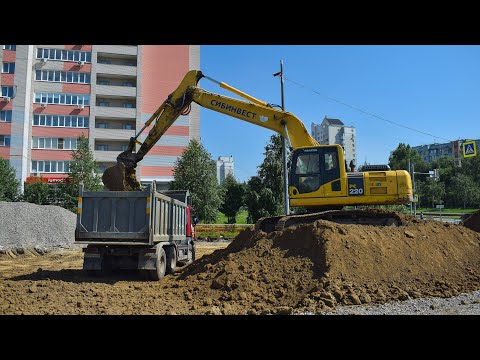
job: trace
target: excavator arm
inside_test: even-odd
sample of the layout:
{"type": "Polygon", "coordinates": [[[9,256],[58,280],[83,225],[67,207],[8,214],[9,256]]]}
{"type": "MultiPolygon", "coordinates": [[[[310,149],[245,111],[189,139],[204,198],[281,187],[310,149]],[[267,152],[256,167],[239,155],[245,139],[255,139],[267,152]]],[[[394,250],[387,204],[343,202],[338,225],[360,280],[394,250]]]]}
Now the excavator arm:
{"type": "Polygon", "coordinates": [[[203,75],[201,71],[192,70],[188,72],[176,90],[172,93],[167,98],[147,121],[144,126],[130,141],[128,149],[117,157],[117,164],[105,171],[102,180],[109,190],[140,190],[140,185],[136,179],[134,169],[137,165],[180,115],[184,114],[190,107],[193,101],[201,106],[274,131],[288,139],[292,148],[315,146],[320,145],[310,135],[300,119],[288,112],[274,108],[270,105],[224,83],[221,83],[203,75]],[[213,81],[222,87],[248,100],[246,101],[228,97],[206,91],[196,86],[202,77],[213,81]],[[154,122],[154,124],[142,144],[138,139],[141,133],[154,122]],[[134,154],[135,143],[140,145],[139,150],[134,154]]]}

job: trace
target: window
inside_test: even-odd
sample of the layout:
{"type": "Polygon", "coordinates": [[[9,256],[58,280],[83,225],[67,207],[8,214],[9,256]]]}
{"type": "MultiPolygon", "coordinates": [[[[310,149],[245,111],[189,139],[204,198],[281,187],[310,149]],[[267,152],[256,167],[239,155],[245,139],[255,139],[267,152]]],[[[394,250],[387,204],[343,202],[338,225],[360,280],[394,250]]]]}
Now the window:
{"type": "Polygon", "coordinates": [[[134,104],[133,103],[129,103],[125,102],[124,104],[123,102],[123,107],[126,108],[134,108],[134,104]]]}
{"type": "Polygon", "coordinates": [[[37,70],[35,73],[35,80],[39,81],[62,82],[74,83],[85,84],[90,84],[90,74],[86,73],[74,72],[69,72],[54,70],[37,70]]]}
{"type": "Polygon", "coordinates": [[[96,127],[98,128],[107,129],[108,127],[106,123],[98,123],[95,125],[97,125],[96,127]]]}
{"type": "Polygon", "coordinates": [[[4,45],[1,47],[5,50],[14,50],[15,52],[16,48],[16,45],[4,45]]]}
{"type": "MultiPolygon", "coordinates": [[[[69,94],[47,93],[35,93],[34,100],[35,103],[57,104],[64,105],[80,105],[82,104],[88,106],[89,104],[89,95],[79,94],[69,94]]],[[[3,86],[2,91],[3,93],[3,86]]]]}
{"type": "Polygon", "coordinates": [[[295,167],[294,175],[292,177],[291,182],[292,186],[295,186],[300,194],[305,193],[313,192],[317,190],[321,185],[320,180],[320,159],[319,155],[318,151],[300,152],[294,161],[295,167]]]}
{"type": "Polygon", "coordinates": [[[71,161],[64,161],[36,160],[31,161],[31,172],[36,173],[40,172],[61,173],[69,172],[69,168],[71,161]]]}
{"type": "Polygon", "coordinates": [[[15,73],[15,63],[13,62],[5,62],[3,63],[2,72],[4,73],[8,73],[12,74],[15,73]]]}
{"type": "Polygon", "coordinates": [[[91,61],[91,52],[73,50],[53,49],[37,48],[37,52],[36,59],[43,59],[41,58],[60,61],[84,61],[88,63],[92,62],[91,61]]]}
{"type": "Polygon", "coordinates": [[[8,135],[0,135],[0,146],[10,146],[10,136],[8,135]]]}
{"type": "Polygon", "coordinates": [[[121,151],[123,152],[128,150],[128,145],[121,145],[121,151]]]}
{"type": "Polygon", "coordinates": [[[9,97],[13,98],[14,89],[13,86],[1,86],[1,96],[4,97],[9,97]]]}
{"type": "Polygon", "coordinates": [[[32,149],[52,149],[57,150],[61,149],[70,150],[77,150],[77,138],[50,138],[36,137],[32,137],[32,149]]]}
{"type": "Polygon", "coordinates": [[[134,129],[134,125],[132,124],[123,124],[122,127],[123,129],[132,130],[134,129]]]}
{"type": "Polygon", "coordinates": [[[0,121],[5,122],[11,122],[12,120],[12,110],[2,110],[4,111],[0,111],[0,121]]]}
{"type": "Polygon", "coordinates": [[[96,150],[103,151],[108,151],[108,145],[104,144],[97,144],[96,146],[96,150]]]}
{"type": "Polygon", "coordinates": [[[122,82],[122,86],[131,87],[135,87],[135,84],[134,83],[125,81],[126,82],[122,82]]]}
{"type": "Polygon", "coordinates": [[[105,101],[101,101],[100,103],[99,101],[97,106],[105,107],[109,107],[110,105],[110,103],[105,101]]]}
{"type": "Polygon", "coordinates": [[[100,80],[99,82],[98,80],[98,85],[110,85],[110,81],[104,80],[100,80]]]}

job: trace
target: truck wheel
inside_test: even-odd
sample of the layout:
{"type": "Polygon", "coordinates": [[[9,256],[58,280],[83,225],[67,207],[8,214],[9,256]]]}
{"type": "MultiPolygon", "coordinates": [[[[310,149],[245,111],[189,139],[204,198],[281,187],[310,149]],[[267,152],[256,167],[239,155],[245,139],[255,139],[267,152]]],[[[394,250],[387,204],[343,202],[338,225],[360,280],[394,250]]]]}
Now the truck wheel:
{"type": "Polygon", "coordinates": [[[166,255],[165,251],[162,247],[157,249],[157,257],[155,265],[156,265],[156,270],[154,270],[150,271],[150,275],[152,280],[158,281],[162,279],[165,275],[166,271],[166,264],[167,266],[166,255]]]}
{"type": "Polygon", "coordinates": [[[166,274],[171,274],[175,272],[176,268],[177,259],[177,255],[176,248],[173,246],[169,246],[167,249],[166,254],[167,258],[166,267],[166,274]]]}

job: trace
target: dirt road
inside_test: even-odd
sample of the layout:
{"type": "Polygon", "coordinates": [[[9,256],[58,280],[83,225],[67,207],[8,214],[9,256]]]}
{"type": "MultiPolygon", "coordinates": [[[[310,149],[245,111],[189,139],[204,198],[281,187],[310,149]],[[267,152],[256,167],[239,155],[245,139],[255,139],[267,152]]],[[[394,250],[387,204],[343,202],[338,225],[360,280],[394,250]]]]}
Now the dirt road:
{"type": "MultiPolygon", "coordinates": [[[[28,252],[24,255],[13,258],[7,255],[0,256],[0,314],[183,314],[205,313],[178,304],[178,297],[171,287],[164,282],[146,282],[139,276],[131,272],[115,274],[106,279],[88,277],[82,272],[83,254],[80,250],[68,250],[51,252],[43,256],[36,256],[28,252]]],[[[225,248],[230,242],[198,242],[196,255],[199,258],[216,250],[225,248]]]]}

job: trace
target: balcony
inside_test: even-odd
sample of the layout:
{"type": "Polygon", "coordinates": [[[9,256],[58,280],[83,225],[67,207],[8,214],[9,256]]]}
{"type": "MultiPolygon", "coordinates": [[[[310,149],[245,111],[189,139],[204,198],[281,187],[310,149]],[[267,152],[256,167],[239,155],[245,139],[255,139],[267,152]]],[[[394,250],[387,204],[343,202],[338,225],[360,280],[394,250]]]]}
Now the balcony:
{"type": "Polygon", "coordinates": [[[95,49],[100,53],[120,54],[123,55],[134,55],[136,56],[138,52],[137,47],[138,46],[124,45],[95,45],[95,49]]]}
{"type": "Polygon", "coordinates": [[[115,162],[116,164],[116,160],[117,156],[122,152],[120,151],[105,151],[95,150],[95,160],[98,162],[115,162]]]}
{"type": "Polygon", "coordinates": [[[136,76],[137,74],[137,67],[135,66],[119,65],[111,64],[107,64],[97,63],[96,68],[96,70],[97,74],[118,75],[136,76]]]}
{"type": "Polygon", "coordinates": [[[95,139],[114,140],[123,140],[127,139],[127,140],[135,135],[135,131],[133,130],[115,129],[110,129],[96,128],[92,131],[92,135],[95,139]]]}
{"type": "Polygon", "coordinates": [[[130,97],[136,97],[136,87],[123,86],[107,85],[97,85],[96,90],[96,94],[99,95],[115,96],[130,97]]]}
{"type": "Polygon", "coordinates": [[[136,117],[136,108],[111,107],[96,106],[95,114],[97,117],[116,118],[120,118],[124,119],[126,118],[131,119],[135,119],[136,117]]]}

